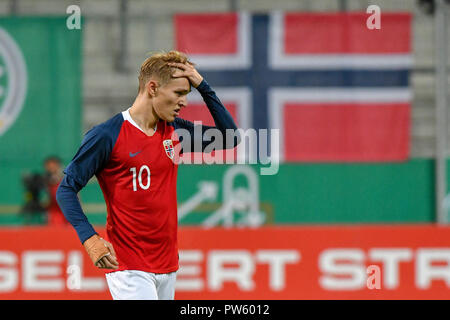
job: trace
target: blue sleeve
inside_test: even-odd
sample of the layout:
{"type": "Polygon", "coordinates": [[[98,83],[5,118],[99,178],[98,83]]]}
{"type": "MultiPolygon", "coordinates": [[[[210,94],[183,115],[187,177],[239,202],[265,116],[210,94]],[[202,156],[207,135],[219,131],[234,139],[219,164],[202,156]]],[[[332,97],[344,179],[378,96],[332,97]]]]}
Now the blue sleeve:
{"type": "Polygon", "coordinates": [[[96,233],[94,229],[83,212],[77,194],[81,187],[72,177],[65,175],[63,179],[58,188],[56,195],[57,201],[67,220],[69,221],[76,231],[81,242],[82,243],[96,233]]]}
{"type": "MultiPolygon", "coordinates": [[[[65,217],[75,229],[79,238],[82,243],[96,233],[83,211],[79,200],[77,194],[88,182],[94,175],[100,172],[107,163],[120,129],[111,122],[110,123],[99,125],[87,132],[78,151],[64,171],[65,175],[57,190],[56,197],[58,203],[65,217]]],[[[120,118],[117,115],[114,119],[120,122],[120,118]]]]}
{"type": "Polygon", "coordinates": [[[210,141],[205,141],[203,137],[206,131],[210,129],[217,129],[223,134],[223,142],[222,149],[230,149],[236,147],[240,141],[240,136],[235,123],[231,115],[222,103],[213,90],[205,80],[203,80],[200,85],[196,88],[201,95],[214,120],[215,126],[196,125],[190,121],[184,119],[178,118],[175,119],[174,124],[175,129],[181,128],[188,130],[190,134],[195,139],[191,139],[191,150],[198,152],[199,150],[195,150],[194,147],[198,144],[194,144],[196,139],[201,139],[202,152],[204,151],[206,146],[212,142],[210,141]],[[233,130],[233,140],[225,139],[227,136],[227,130],[233,130]],[[197,130],[194,129],[198,126],[200,126],[198,132],[201,132],[201,138],[194,134],[197,130]]]}

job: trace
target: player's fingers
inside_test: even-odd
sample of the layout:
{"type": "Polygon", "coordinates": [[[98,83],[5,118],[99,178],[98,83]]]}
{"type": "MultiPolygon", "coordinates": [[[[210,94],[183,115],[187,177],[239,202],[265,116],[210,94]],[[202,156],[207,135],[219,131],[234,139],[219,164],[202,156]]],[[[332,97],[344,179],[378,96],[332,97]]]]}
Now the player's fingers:
{"type": "Polygon", "coordinates": [[[177,68],[182,71],[184,72],[184,76],[188,76],[193,74],[194,70],[195,70],[193,66],[191,65],[180,63],[169,63],[169,66],[177,68]]]}
{"type": "Polygon", "coordinates": [[[106,264],[107,264],[111,265],[113,269],[117,269],[119,264],[118,263],[114,256],[110,255],[108,256],[106,256],[105,259],[106,264]]]}
{"type": "Polygon", "coordinates": [[[105,265],[103,261],[103,258],[102,258],[98,260],[96,264],[97,267],[101,268],[105,268],[105,265]]]}
{"type": "Polygon", "coordinates": [[[180,69],[185,70],[187,69],[187,65],[182,63],[170,62],[168,64],[169,66],[176,67],[180,69]]]}
{"type": "Polygon", "coordinates": [[[189,70],[187,71],[183,71],[179,70],[181,71],[175,71],[173,75],[171,76],[176,77],[182,77],[191,78],[195,75],[194,71],[189,70]]]}
{"type": "Polygon", "coordinates": [[[101,260],[102,268],[110,268],[110,264],[107,259],[107,256],[103,256],[101,260]]]}
{"type": "Polygon", "coordinates": [[[114,248],[111,243],[107,242],[105,244],[111,253],[114,258],[116,259],[116,253],[114,249],[114,248]]]}
{"type": "Polygon", "coordinates": [[[105,268],[110,269],[116,269],[118,268],[118,264],[116,260],[115,262],[115,258],[114,260],[111,255],[110,255],[103,257],[103,263],[104,261],[105,268]]]}
{"type": "Polygon", "coordinates": [[[118,267],[114,265],[108,260],[108,257],[110,256],[105,256],[102,260],[104,264],[104,268],[109,269],[115,269],[118,267]]]}
{"type": "Polygon", "coordinates": [[[176,78],[180,77],[184,77],[188,76],[183,72],[179,72],[177,71],[173,73],[172,76],[172,77],[176,78]]]}

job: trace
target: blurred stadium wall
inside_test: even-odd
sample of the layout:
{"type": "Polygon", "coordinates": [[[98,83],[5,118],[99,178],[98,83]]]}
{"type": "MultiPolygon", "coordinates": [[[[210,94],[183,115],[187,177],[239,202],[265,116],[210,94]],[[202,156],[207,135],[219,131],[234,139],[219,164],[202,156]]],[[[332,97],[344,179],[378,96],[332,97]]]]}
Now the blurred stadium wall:
{"type": "MultiPolygon", "coordinates": [[[[401,286],[392,281],[387,283],[388,293],[380,296],[360,286],[363,278],[355,276],[357,285],[339,296],[334,295],[336,288],[327,291],[318,283],[310,284],[312,292],[302,287],[300,273],[321,276],[314,263],[305,269],[295,269],[292,265],[307,260],[307,253],[320,260],[320,252],[342,239],[341,247],[359,247],[348,255],[363,265],[376,262],[377,253],[369,251],[374,246],[396,246],[405,249],[406,256],[398,258],[416,265],[423,263],[427,253],[419,254],[422,243],[413,241],[416,233],[429,241],[423,246],[440,247],[442,240],[431,226],[436,220],[435,191],[435,87],[434,16],[425,12],[414,0],[376,0],[383,17],[384,13],[410,14],[410,51],[412,62],[401,85],[411,90],[410,112],[406,158],[389,161],[287,161],[281,164],[278,174],[271,176],[259,175],[260,164],[237,168],[230,165],[184,165],[179,168],[178,199],[182,229],[181,244],[185,261],[209,268],[222,258],[214,255],[214,249],[226,249],[220,241],[230,241],[231,249],[250,239],[247,252],[233,251],[242,265],[252,262],[251,269],[263,263],[265,267],[255,279],[257,288],[263,288],[257,296],[254,291],[255,284],[241,282],[231,276],[224,292],[220,282],[211,282],[204,271],[203,278],[197,280],[195,268],[191,281],[185,280],[177,297],[186,298],[318,298],[410,298],[402,295],[412,287],[416,298],[422,298],[421,291],[429,288],[425,279],[422,284],[414,284],[414,273],[409,266],[401,276],[401,286]],[[277,240],[286,232],[289,236],[278,245],[286,251],[279,253],[288,273],[281,283],[270,259],[270,248],[264,228],[277,240]],[[248,231],[247,237],[232,227],[226,235],[221,227],[239,225],[263,228],[248,231]],[[212,245],[196,251],[195,245],[220,236],[212,245]],[[216,234],[195,227],[203,224],[219,227],[216,234]],[[371,229],[370,225],[400,225],[399,229],[371,229]],[[311,246],[300,253],[299,243],[307,243],[311,246]],[[287,276],[297,277],[286,290],[287,276]],[[378,243],[374,240],[384,237],[392,243],[378,243]],[[408,228],[410,223],[418,224],[420,229],[408,228]],[[310,226],[326,225],[322,231],[310,226]],[[288,231],[277,231],[279,226],[286,226],[288,231]]],[[[13,229],[8,227],[23,225],[23,217],[19,213],[25,194],[21,179],[24,172],[40,170],[46,155],[57,154],[67,164],[77,149],[83,135],[88,129],[130,106],[137,92],[137,76],[140,65],[149,52],[178,48],[176,17],[188,14],[246,12],[258,22],[274,12],[333,13],[346,11],[364,13],[372,1],[353,0],[269,1],[264,0],[122,1],[0,0],[0,26],[13,37],[25,57],[28,80],[26,98],[19,116],[6,133],[0,136],[0,220],[5,237],[24,232],[23,237],[39,237],[39,228],[13,229]],[[83,19],[81,30],[64,29],[69,5],[79,5],[83,19]]],[[[79,195],[90,221],[101,229],[106,220],[106,210],[100,188],[94,178],[79,195]]],[[[63,255],[53,259],[63,265],[80,258],[68,248],[78,248],[72,231],[48,230],[59,233],[66,244],[63,255]]],[[[101,278],[92,278],[89,298],[108,297],[101,278]]],[[[32,284],[28,294],[7,297],[38,298],[62,298],[56,294],[34,290],[32,284]]],[[[448,298],[448,285],[439,282],[425,297],[448,298]]],[[[11,264],[21,264],[17,260],[27,244],[11,242],[11,264]]],[[[39,250],[58,250],[43,238],[39,250]]],[[[5,293],[27,292],[18,283],[5,293]]],[[[220,87],[211,72],[211,78],[205,77],[214,88],[220,87]]],[[[225,99],[227,104],[237,116],[235,101],[225,99]]],[[[86,274],[99,276],[99,272],[88,267],[86,274]]],[[[205,116],[201,113],[188,112],[186,117],[205,116]]],[[[448,249],[443,247],[443,260],[448,258],[448,249]]],[[[60,288],[67,294],[65,298],[77,298],[60,288]]],[[[8,244],[0,249],[9,252],[8,244]]],[[[253,114],[259,111],[253,105],[253,114]]]]}

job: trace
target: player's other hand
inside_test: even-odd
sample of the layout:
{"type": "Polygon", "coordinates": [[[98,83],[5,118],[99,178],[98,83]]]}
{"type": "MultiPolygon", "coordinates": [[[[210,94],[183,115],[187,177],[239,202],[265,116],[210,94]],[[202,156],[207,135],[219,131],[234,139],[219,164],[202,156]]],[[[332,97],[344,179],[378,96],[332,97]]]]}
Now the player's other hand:
{"type": "Polygon", "coordinates": [[[176,70],[172,76],[173,78],[185,77],[187,78],[193,87],[197,88],[203,80],[203,78],[191,63],[187,62],[188,63],[181,63],[169,62],[168,65],[175,68],[179,68],[176,70]]]}
{"type": "Polygon", "coordinates": [[[102,238],[96,234],[91,237],[84,242],[83,245],[95,266],[102,269],[117,269],[119,265],[117,261],[116,254],[112,245],[112,244],[102,238]]]}

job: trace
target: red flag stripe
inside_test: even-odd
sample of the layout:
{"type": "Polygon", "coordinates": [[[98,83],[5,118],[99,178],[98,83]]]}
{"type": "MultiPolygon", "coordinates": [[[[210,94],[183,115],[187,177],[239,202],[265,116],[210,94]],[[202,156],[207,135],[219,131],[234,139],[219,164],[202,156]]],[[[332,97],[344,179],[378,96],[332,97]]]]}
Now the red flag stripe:
{"type": "Polygon", "coordinates": [[[286,54],[347,54],[351,53],[356,54],[384,54],[407,53],[411,51],[410,43],[411,31],[410,25],[412,16],[408,13],[387,13],[383,12],[381,15],[381,29],[367,29],[366,22],[371,14],[356,12],[353,13],[321,13],[317,14],[299,13],[286,13],[284,17],[284,41],[286,54]]]}

